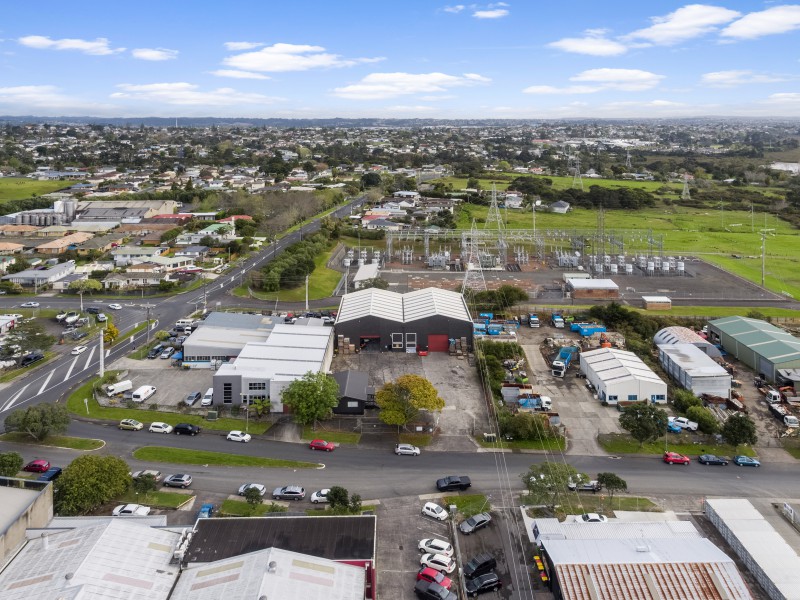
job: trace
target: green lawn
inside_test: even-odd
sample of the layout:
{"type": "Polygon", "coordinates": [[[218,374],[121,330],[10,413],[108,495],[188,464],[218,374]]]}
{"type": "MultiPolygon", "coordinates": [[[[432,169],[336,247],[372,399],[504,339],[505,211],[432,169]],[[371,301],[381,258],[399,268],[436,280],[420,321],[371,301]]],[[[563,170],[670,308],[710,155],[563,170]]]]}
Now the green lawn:
{"type": "Polygon", "coordinates": [[[28,435],[22,432],[11,432],[0,435],[0,441],[15,443],[67,448],[78,450],[96,450],[104,446],[104,440],[53,435],[49,436],[44,441],[39,441],[35,440],[28,435]]]}
{"type": "Polygon", "coordinates": [[[792,456],[796,459],[800,460],[800,441],[796,438],[785,438],[781,441],[785,450],[792,456]]]}
{"type": "Polygon", "coordinates": [[[200,450],[152,446],[145,446],[134,451],[133,455],[137,460],[178,464],[211,465],[246,467],[277,468],[318,468],[318,463],[295,461],[217,452],[200,450]]]}
{"type": "Polygon", "coordinates": [[[466,518],[471,516],[480,512],[487,512],[491,510],[491,505],[487,500],[487,496],[480,494],[468,494],[470,495],[451,496],[447,496],[442,499],[442,504],[448,511],[451,505],[455,505],[459,514],[466,518]]]}
{"type": "Polygon", "coordinates": [[[259,516],[270,513],[288,512],[287,508],[276,504],[273,502],[269,504],[263,504],[252,506],[245,501],[227,499],[223,501],[218,513],[222,516],[242,517],[259,516]]]}
{"type": "Polygon", "coordinates": [[[432,434],[416,433],[400,433],[398,437],[398,443],[405,443],[414,445],[420,447],[424,447],[430,444],[432,440],[432,434]]]}
{"type": "Polygon", "coordinates": [[[25,178],[5,178],[0,178],[0,202],[19,199],[26,199],[32,196],[45,194],[69,187],[73,183],[65,181],[41,181],[25,178]]]}
{"type": "MultiPolygon", "coordinates": [[[[320,254],[315,259],[315,270],[309,275],[308,296],[310,300],[331,297],[343,274],[326,266],[332,254],[332,250],[320,254]]],[[[269,302],[279,301],[284,302],[297,302],[305,300],[305,284],[297,287],[276,292],[268,292],[252,291],[252,297],[269,302]]],[[[246,297],[250,295],[247,285],[235,288],[234,294],[241,297],[246,297]]]]}
{"type": "MultiPolygon", "coordinates": [[[[145,423],[159,421],[174,425],[181,423],[188,423],[197,425],[207,430],[224,431],[243,429],[244,419],[232,418],[228,417],[210,421],[199,415],[154,411],[143,409],[131,409],[124,407],[101,407],[92,396],[92,387],[99,379],[95,379],[85,383],[72,392],[67,399],[68,410],[72,413],[97,419],[116,421],[126,418],[132,418],[145,423]],[[83,399],[88,399],[88,413],[83,399]]],[[[249,433],[254,434],[262,434],[270,427],[269,423],[251,421],[249,425],[249,433]]]]}
{"type": "MultiPolygon", "coordinates": [[[[693,459],[702,454],[713,454],[730,458],[736,455],[756,456],[754,449],[749,446],[742,446],[735,448],[729,445],[703,441],[701,437],[688,434],[670,434],[668,442],[668,450],[686,455],[693,459]]],[[[645,444],[640,447],[638,442],[626,434],[602,434],[597,438],[600,445],[608,452],[612,454],[646,454],[663,455],[665,448],[664,438],[645,444]]]]}
{"type": "MultiPolygon", "coordinates": [[[[596,512],[610,516],[614,510],[652,512],[659,512],[663,510],[648,498],[622,495],[617,494],[612,498],[603,493],[597,494],[571,492],[558,499],[559,504],[555,511],[555,516],[561,520],[570,514],[581,514],[589,512],[596,512]]],[[[554,516],[548,509],[528,508],[527,511],[530,517],[550,517],[554,516]]]]}
{"type": "Polygon", "coordinates": [[[323,439],[327,441],[342,444],[357,444],[360,440],[360,433],[354,432],[343,432],[326,430],[318,426],[316,430],[312,430],[311,426],[304,426],[302,434],[302,440],[309,441],[316,439],[323,439]]]}
{"type": "Polygon", "coordinates": [[[184,494],[157,490],[149,492],[145,494],[138,494],[131,488],[122,496],[116,499],[120,503],[135,503],[150,506],[155,508],[172,509],[176,509],[193,498],[192,494],[184,494]]]}
{"type": "Polygon", "coordinates": [[[494,443],[485,441],[482,436],[475,436],[475,440],[484,448],[492,448],[523,449],[549,451],[563,451],[566,447],[566,443],[564,438],[538,440],[513,440],[509,441],[500,439],[494,443]]]}

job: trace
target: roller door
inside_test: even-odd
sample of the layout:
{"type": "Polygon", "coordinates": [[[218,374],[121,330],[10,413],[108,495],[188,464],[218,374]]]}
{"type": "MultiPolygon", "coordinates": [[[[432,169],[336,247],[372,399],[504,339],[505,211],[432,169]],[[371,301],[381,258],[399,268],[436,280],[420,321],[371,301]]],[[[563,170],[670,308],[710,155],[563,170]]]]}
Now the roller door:
{"type": "Polygon", "coordinates": [[[449,347],[449,339],[447,334],[428,334],[428,347],[429,351],[436,352],[447,352],[449,347]]]}

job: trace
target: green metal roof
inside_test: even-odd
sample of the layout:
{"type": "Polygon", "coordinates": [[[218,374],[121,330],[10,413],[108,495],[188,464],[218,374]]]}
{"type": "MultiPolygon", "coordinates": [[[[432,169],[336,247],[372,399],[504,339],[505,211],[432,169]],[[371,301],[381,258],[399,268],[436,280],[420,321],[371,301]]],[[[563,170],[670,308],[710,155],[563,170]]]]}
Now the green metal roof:
{"type": "Polygon", "coordinates": [[[733,338],[739,343],[749,348],[774,364],[778,364],[800,360],[800,340],[789,333],[771,324],[761,320],[736,316],[713,320],[709,324],[721,332],[733,338]]]}

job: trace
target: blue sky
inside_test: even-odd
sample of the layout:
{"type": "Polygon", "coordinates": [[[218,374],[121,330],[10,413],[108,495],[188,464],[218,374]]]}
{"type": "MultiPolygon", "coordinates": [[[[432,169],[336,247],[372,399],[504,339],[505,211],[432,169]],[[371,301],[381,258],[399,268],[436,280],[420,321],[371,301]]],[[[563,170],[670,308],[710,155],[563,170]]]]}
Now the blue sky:
{"type": "Polygon", "coordinates": [[[564,0],[557,2],[522,0],[473,4],[427,0],[363,0],[289,2],[230,0],[103,2],[81,0],[77,2],[7,3],[0,26],[0,115],[56,115],[141,116],[537,118],[597,117],[774,116],[800,117],[800,4],[738,0],[701,4],[666,1],[564,0]]]}

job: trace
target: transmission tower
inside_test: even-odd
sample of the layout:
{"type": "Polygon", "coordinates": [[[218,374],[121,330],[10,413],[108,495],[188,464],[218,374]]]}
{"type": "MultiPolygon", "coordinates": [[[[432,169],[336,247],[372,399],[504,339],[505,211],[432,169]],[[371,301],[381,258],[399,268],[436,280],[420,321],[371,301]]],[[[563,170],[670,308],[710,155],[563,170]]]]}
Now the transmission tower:
{"type": "Polygon", "coordinates": [[[507,262],[507,246],[505,232],[505,225],[498,204],[495,184],[492,185],[492,198],[484,229],[488,229],[496,227],[497,233],[497,245],[500,264],[505,265],[507,262]]]}
{"type": "Polygon", "coordinates": [[[684,173],[684,183],[683,190],[681,196],[681,200],[690,200],[691,198],[689,186],[689,177],[688,173],[684,173]]]}
{"type": "Polygon", "coordinates": [[[632,172],[632,164],[631,157],[629,149],[627,149],[626,152],[626,156],[625,167],[627,172],[632,172]]]}
{"type": "Polygon", "coordinates": [[[466,246],[466,256],[463,261],[464,271],[463,292],[466,294],[468,290],[473,292],[484,291],[487,289],[481,263],[480,250],[478,239],[478,234],[475,220],[473,219],[472,226],[466,246]]]}
{"type": "Polygon", "coordinates": [[[573,189],[578,188],[582,191],[584,191],[581,172],[580,159],[579,153],[573,156],[573,165],[575,170],[573,178],[572,187],[573,189]]]}

